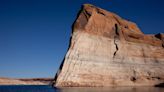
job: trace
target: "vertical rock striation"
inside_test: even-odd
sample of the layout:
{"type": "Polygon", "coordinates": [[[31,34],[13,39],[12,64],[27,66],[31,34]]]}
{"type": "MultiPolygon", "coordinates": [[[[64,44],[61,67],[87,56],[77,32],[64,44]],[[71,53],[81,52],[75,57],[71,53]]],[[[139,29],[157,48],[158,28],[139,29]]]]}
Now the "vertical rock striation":
{"type": "Polygon", "coordinates": [[[78,17],[73,25],[73,30],[69,49],[54,80],[54,86],[61,87],[83,87],[87,86],[91,87],[114,86],[153,86],[164,82],[164,34],[150,35],[146,35],[142,32],[140,30],[135,23],[125,20],[115,14],[94,6],[89,4],[85,4],[82,8],[78,16],[78,17]]]}

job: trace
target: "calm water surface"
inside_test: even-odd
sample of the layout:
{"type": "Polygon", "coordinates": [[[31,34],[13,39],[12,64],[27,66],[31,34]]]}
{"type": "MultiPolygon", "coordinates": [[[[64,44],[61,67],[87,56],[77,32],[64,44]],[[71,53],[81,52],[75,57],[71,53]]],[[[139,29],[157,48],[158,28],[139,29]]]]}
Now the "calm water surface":
{"type": "Polygon", "coordinates": [[[59,88],[61,89],[57,88],[54,88],[50,86],[46,85],[37,86],[31,85],[27,86],[23,85],[20,85],[16,86],[0,86],[0,92],[164,92],[164,88],[147,87],[119,87],[103,88],[59,88]]]}

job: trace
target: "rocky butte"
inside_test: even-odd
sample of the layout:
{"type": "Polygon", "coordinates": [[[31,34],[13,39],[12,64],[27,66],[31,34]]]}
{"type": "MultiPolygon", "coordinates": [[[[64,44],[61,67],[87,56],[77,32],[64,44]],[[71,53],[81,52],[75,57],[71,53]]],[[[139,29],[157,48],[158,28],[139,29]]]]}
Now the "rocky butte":
{"type": "Polygon", "coordinates": [[[152,86],[159,85],[164,83],[164,34],[160,33],[155,35],[149,35],[145,34],[139,29],[135,23],[125,20],[115,14],[94,6],[89,4],[85,4],[80,11],[76,20],[73,25],[72,33],[71,38],[70,45],[67,53],[55,77],[53,85],[57,87],[94,87],[117,86],[152,86]]]}

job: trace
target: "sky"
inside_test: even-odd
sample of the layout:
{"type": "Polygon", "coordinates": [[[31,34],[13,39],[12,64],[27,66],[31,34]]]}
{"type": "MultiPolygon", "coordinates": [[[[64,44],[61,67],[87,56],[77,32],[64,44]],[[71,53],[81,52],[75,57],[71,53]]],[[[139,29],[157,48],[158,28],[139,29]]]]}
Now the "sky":
{"type": "Polygon", "coordinates": [[[113,12],[126,19],[135,22],[139,27],[145,34],[152,34],[164,32],[164,0],[0,0],[0,77],[21,78],[36,78],[53,77],[58,69],[67,51],[69,44],[69,39],[72,31],[71,26],[75,20],[78,12],[80,9],[82,4],[89,3],[107,10],[113,12]]]}

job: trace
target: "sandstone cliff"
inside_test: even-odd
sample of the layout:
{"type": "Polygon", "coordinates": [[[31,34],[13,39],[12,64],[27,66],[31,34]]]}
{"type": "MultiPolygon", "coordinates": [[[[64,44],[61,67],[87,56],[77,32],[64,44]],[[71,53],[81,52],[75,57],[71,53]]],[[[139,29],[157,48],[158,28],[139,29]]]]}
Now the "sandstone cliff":
{"type": "Polygon", "coordinates": [[[115,14],[94,6],[89,4],[84,4],[73,26],[73,30],[71,38],[70,46],[66,55],[55,78],[54,82],[54,86],[61,87],[87,86],[91,87],[110,86],[153,86],[164,82],[164,34],[146,35],[139,29],[135,23],[125,20],[115,14]]]}

